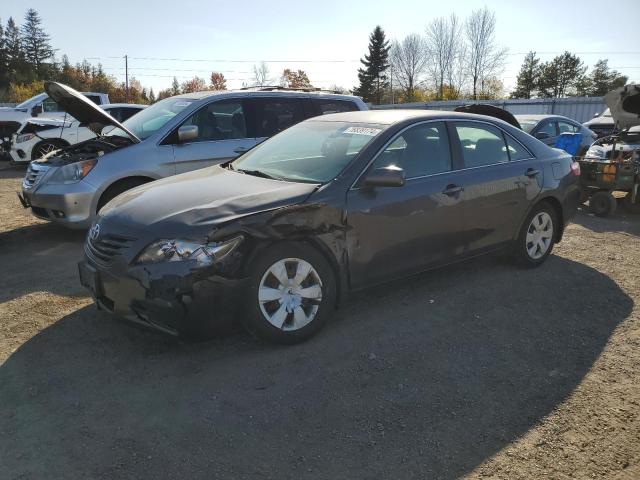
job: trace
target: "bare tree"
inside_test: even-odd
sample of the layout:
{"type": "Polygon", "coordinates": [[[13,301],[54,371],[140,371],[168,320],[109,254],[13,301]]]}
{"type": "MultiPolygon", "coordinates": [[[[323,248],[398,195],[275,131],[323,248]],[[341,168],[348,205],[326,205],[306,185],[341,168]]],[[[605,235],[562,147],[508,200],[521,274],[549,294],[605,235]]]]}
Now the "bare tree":
{"type": "Polygon", "coordinates": [[[275,80],[269,76],[270,72],[265,62],[261,62],[259,66],[254,64],[253,69],[253,86],[264,86],[272,84],[275,80]]]}
{"type": "Polygon", "coordinates": [[[450,79],[452,75],[452,70],[456,58],[460,49],[461,25],[459,19],[455,14],[451,14],[450,17],[440,17],[433,20],[428,26],[426,30],[427,47],[430,59],[429,66],[429,70],[435,84],[439,99],[444,98],[445,81],[450,79]]]}
{"type": "Polygon", "coordinates": [[[477,99],[479,86],[481,93],[484,89],[484,81],[489,77],[498,75],[503,72],[507,50],[498,46],[495,40],[495,31],[496,19],[494,14],[485,6],[483,9],[473,11],[465,23],[465,31],[468,44],[467,59],[467,70],[472,83],[473,98],[477,99]]]}
{"type": "Polygon", "coordinates": [[[391,65],[394,78],[404,92],[405,101],[412,101],[415,97],[415,87],[420,83],[420,77],[425,71],[429,57],[425,39],[419,35],[415,34],[409,34],[401,42],[395,41],[392,46],[391,51],[391,65]]]}

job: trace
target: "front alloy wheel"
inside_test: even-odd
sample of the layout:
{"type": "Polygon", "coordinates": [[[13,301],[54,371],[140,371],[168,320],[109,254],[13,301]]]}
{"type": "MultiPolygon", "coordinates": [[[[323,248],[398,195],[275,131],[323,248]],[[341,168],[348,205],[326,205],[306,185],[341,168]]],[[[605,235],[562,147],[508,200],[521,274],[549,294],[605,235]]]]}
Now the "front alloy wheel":
{"type": "Polygon", "coordinates": [[[259,337],[273,342],[290,344],[306,340],[319,331],[328,319],[335,306],[337,289],[333,270],[324,255],[307,243],[286,241],[272,245],[255,258],[250,261],[250,278],[245,300],[245,311],[241,318],[244,325],[250,332],[259,337]]]}
{"type": "Polygon", "coordinates": [[[285,258],[276,262],[266,271],[261,280],[258,292],[258,299],[261,312],[265,319],[275,327],[284,331],[293,331],[301,329],[313,321],[317,314],[319,306],[322,301],[322,280],[317,272],[309,262],[299,258],[285,258]]]}

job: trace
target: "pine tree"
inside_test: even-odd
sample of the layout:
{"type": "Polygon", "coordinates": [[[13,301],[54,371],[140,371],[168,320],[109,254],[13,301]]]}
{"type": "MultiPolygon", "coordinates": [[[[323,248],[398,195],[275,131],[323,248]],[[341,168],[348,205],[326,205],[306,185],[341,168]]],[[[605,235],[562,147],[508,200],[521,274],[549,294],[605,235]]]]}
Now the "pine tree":
{"type": "Polygon", "coordinates": [[[29,9],[25,15],[25,22],[22,28],[22,41],[24,49],[26,61],[35,69],[36,74],[40,75],[43,70],[42,68],[44,61],[50,58],[54,55],[54,50],[50,44],[50,37],[45,32],[41,25],[42,21],[37,11],[33,9],[29,9]]]}
{"type": "Polygon", "coordinates": [[[610,91],[626,84],[628,77],[621,75],[617,70],[611,70],[608,66],[608,60],[599,60],[594,66],[588,78],[588,84],[589,88],[586,94],[593,96],[603,96],[610,91]]]}
{"type": "Polygon", "coordinates": [[[383,74],[389,67],[388,57],[391,46],[387,40],[383,29],[378,24],[369,38],[369,44],[368,49],[369,53],[360,60],[364,67],[358,70],[358,76],[360,84],[355,93],[363,98],[367,102],[381,103],[383,93],[388,87],[387,76],[383,74]]]}
{"type": "Polygon", "coordinates": [[[24,58],[21,39],[19,30],[12,17],[10,17],[5,30],[5,45],[7,56],[8,71],[10,76],[14,75],[22,69],[24,58]]]}
{"type": "Polygon", "coordinates": [[[558,98],[575,93],[584,75],[586,68],[578,56],[574,55],[567,51],[541,66],[541,73],[538,86],[541,96],[547,97],[558,98]]]}
{"type": "Polygon", "coordinates": [[[151,89],[150,87],[149,94],[149,103],[152,104],[156,102],[156,98],[155,94],[152,87],[151,89]]]}
{"type": "Polygon", "coordinates": [[[3,89],[7,87],[9,82],[8,71],[8,58],[4,33],[4,29],[0,19],[0,89],[3,89]]]}
{"type": "Polygon", "coordinates": [[[525,57],[523,64],[517,77],[517,84],[515,89],[511,94],[511,98],[517,98],[530,99],[537,89],[538,82],[540,75],[540,59],[536,57],[536,52],[529,52],[525,57]]]}
{"type": "Polygon", "coordinates": [[[173,97],[173,95],[178,95],[181,93],[181,89],[177,79],[175,76],[172,83],[171,92],[173,97]]]}

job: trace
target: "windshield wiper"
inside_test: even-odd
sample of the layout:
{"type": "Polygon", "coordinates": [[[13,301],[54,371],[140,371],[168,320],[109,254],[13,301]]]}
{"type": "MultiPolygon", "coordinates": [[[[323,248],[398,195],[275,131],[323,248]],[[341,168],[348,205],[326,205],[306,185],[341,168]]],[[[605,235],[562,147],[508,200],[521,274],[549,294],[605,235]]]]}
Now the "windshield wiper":
{"type": "Polygon", "coordinates": [[[236,171],[250,175],[265,178],[276,180],[282,180],[282,178],[275,176],[259,170],[236,169],[235,169],[234,167],[234,171],[236,171]]]}

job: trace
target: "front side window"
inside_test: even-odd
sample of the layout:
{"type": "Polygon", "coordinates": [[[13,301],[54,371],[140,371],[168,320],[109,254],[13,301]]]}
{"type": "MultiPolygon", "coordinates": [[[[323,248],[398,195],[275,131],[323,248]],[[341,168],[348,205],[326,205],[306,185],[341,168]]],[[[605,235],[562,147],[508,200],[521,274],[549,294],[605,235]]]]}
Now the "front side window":
{"type": "Polygon", "coordinates": [[[324,183],[333,179],[357,156],[360,151],[387,126],[344,122],[306,121],[297,124],[260,144],[255,148],[232,163],[231,169],[257,172],[272,177],[290,181],[318,183],[324,183]]]}
{"type": "Polygon", "coordinates": [[[560,134],[565,133],[574,133],[578,132],[578,127],[568,122],[563,121],[559,121],[558,123],[559,131],[560,134]]]}
{"type": "Polygon", "coordinates": [[[456,124],[455,128],[461,144],[464,163],[466,168],[476,167],[500,163],[508,162],[509,158],[505,142],[501,131],[497,128],[489,125],[479,124],[456,124]]]}
{"type": "Polygon", "coordinates": [[[198,137],[190,142],[216,141],[223,140],[247,138],[247,133],[245,116],[243,106],[241,100],[225,100],[211,103],[201,108],[187,119],[182,125],[194,125],[198,127],[198,137]]]}
{"type": "Polygon", "coordinates": [[[43,112],[60,112],[61,110],[57,103],[52,99],[48,97],[47,99],[43,101],[42,108],[43,106],[43,112]]]}
{"type": "Polygon", "coordinates": [[[553,137],[557,136],[556,122],[555,122],[548,121],[543,123],[537,131],[536,133],[546,133],[548,137],[553,137]]]}
{"type": "Polygon", "coordinates": [[[301,101],[297,99],[287,98],[263,98],[251,100],[256,107],[256,137],[260,138],[265,137],[270,137],[305,119],[301,101]]]}
{"type": "Polygon", "coordinates": [[[446,172],[452,169],[448,137],[445,126],[443,122],[431,122],[411,127],[400,134],[381,152],[373,163],[371,168],[382,168],[390,166],[395,166],[403,169],[407,179],[446,172]]]}

